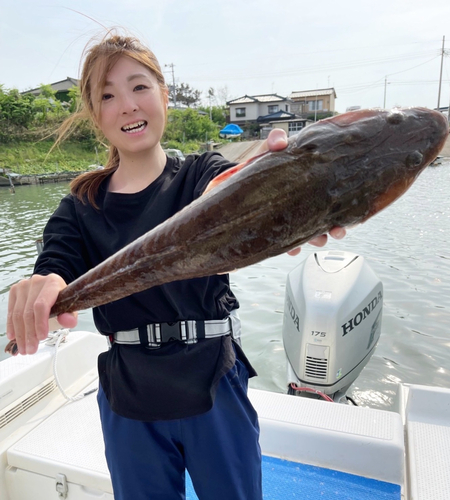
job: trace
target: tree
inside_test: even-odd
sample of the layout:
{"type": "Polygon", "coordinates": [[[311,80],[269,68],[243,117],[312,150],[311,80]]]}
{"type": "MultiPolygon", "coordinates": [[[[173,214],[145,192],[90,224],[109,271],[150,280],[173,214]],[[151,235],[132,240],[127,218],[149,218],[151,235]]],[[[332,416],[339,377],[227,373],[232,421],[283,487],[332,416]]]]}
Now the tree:
{"type": "Polygon", "coordinates": [[[52,99],[56,99],[56,91],[53,90],[51,85],[49,84],[41,84],[40,87],[40,94],[43,98],[52,99]]]}
{"type": "Polygon", "coordinates": [[[80,88],[77,86],[73,86],[68,91],[69,101],[70,105],[69,108],[69,112],[72,113],[76,111],[81,100],[81,95],[80,88]]]}
{"type": "Polygon", "coordinates": [[[211,120],[221,128],[225,126],[227,122],[227,117],[229,112],[227,107],[223,106],[211,106],[213,107],[200,106],[197,110],[203,111],[208,114],[211,120]]]}
{"type": "Polygon", "coordinates": [[[227,86],[225,85],[224,87],[220,87],[218,88],[216,94],[215,92],[216,98],[216,103],[219,105],[226,106],[228,101],[230,100],[229,97],[229,91],[227,86]]]}
{"type": "Polygon", "coordinates": [[[219,128],[205,114],[201,114],[197,111],[192,109],[177,110],[169,110],[167,126],[164,134],[163,141],[175,141],[181,143],[192,141],[203,142],[209,140],[213,140],[218,139],[218,132],[219,128]]]}
{"type": "Polygon", "coordinates": [[[9,127],[28,128],[32,123],[34,116],[34,103],[35,97],[31,94],[21,95],[17,89],[4,90],[3,85],[0,92],[0,123],[9,128],[9,127]]]}
{"type": "Polygon", "coordinates": [[[56,97],[56,93],[49,84],[41,84],[40,89],[40,93],[34,101],[34,105],[37,112],[36,117],[41,122],[46,122],[50,118],[56,117],[57,118],[64,114],[64,110],[60,101],[56,97]]]}
{"type": "MultiPolygon", "coordinates": [[[[188,107],[195,106],[199,103],[201,95],[201,91],[193,89],[188,84],[182,83],[180,85],[176,85],[175,89],[176,95],[176,102],[186,105],[188,107]]],[[[173,94],[172,99],[173,101],[173,94]]]]}

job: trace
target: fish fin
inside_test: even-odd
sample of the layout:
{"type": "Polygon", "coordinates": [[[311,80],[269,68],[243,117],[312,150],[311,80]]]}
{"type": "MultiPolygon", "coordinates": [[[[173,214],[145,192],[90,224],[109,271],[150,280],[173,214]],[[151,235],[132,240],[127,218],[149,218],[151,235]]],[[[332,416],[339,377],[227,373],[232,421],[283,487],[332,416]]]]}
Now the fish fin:
{"type": "Polygon", "coordinates": [[[14,339],[7,344],[4,350],[5,353],[8,353],[12,355],[12,356],[16,356],[18,354],[18,350],[16,340],[14,339]]]}
{"type": "Polygon", "coordinates": [[[204,195],[238,172],[246,166],[247,162],[245,162],[232,167],[221,173],[210,181],[203,193],[204,195]]]}
{"type": "Polygon", "coordinates": [[[234,166],[228,169],[221,173],[210,181],[203,193],[203,195],[207,193],[235,174],[254,161],[259,158],[266,155],[270,151],[266,151],[249,159],[244,162],[234,166]]]}

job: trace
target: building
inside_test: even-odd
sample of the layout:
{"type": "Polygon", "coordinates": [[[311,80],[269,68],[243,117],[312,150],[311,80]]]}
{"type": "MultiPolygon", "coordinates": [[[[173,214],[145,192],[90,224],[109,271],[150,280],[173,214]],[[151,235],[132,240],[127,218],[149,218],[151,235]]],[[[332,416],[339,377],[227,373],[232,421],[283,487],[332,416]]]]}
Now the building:
{"type": "Polygon", "coordinates": [[[266,122],[261,126],[260,133],[260,139],[265,139],[268,135],[271,130],[275,128],[286,130],[285,131],[288,137],[295,135],[301,131],[305,127],[314,121],[303,118],[299,118],[292,114],[293,118],[282,120],[274,118],[272,121],[266,122]]]}
{"type": "MultiPolygon", "coordinates": [[[[65,78],[67,79],[61,81],[50,84],[52,89],[56,92],[56,97],[59,101],[66,102],[70,100],[68,93],[69,89],[73,87],[78,86],[79,80],[69,77],[65,78]]],[[[32,94],[38,96],[41,92],[40,86],[37,88],[33,89],[22,92],[22,94],[32,94]]]]}
{"type": "Polygon", "coordinates": [[[277,94],[267,94],[251,96],[246,95],[227,102],[230,110],[230,122],[238,125],[244,129],[244,137],[258,136],[262,138],[266,138],[271,128],[281,128],[285,130],[288,136],[294,135],[309,123],[321,118],[335,114],[335,105],[336,93],[334,88],[309,91],[294,92],[288,97],[283,97],[277,94]]]}
{"type": "Polygon", "coordinates": [[[291,108],[291,112],[301,116],[312,115],[319,115],[327,113],[335,114],[335,100],[337,96],[334,88],[328,88],[326,89],[321,89],[302,91],[295,91],[290,94],[289,99],[292,103],[291,108]]]}
{"type": "Polygon", "coordinates": [[[258,117],[257,121],[260,125],[260,133],[259,135],[261,139],[265,139],[273,128],[279,128],[285,130],[288,137],[296,134],[311,121],[286,111],[278,111],[278,112],[263,116],[258,117]]]}
{"type": "Polygon", "coordinates": [[[227,102],[230,109],[230,122],[238,125],[242,127],[247,123],[257,123],[258,118],[280,112],[290,112],[290,102],[287,98],[274,94],[266,94],[262,95],[249,96],[247,95],[227,102]]]}

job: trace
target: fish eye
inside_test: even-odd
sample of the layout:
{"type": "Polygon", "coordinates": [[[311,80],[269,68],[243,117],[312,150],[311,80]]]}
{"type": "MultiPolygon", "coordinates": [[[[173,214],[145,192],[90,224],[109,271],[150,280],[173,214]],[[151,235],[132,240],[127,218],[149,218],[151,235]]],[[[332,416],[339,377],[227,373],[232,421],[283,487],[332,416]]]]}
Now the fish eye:
{"type": "Polygon", "coordinates": [[[421,165],[423,159],[423,155],[418,151],[414,151],[407,156],[406,159],[405,163],[408,168],[413,168],[417,167],[421,165]]]}
{"type": "Polygon", "coordinates": [[[386,119],[388,123],[392,125],[396,125],[399,124],[405,120],[405,114],[401,111],[397,109],[393,109],[387,116],[386,119]]]}

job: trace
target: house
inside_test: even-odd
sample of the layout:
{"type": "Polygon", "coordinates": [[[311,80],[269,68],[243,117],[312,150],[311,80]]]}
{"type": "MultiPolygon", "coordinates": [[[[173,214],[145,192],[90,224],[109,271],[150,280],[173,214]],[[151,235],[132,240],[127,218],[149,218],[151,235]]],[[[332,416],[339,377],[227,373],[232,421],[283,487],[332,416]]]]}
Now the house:
{"type": "MultiPolygon", "coordinates": [[[[66,79],[58,82],[52,83],[51,86],[54,91],[56,91],[56,98],[60,101],[65,102],[69,102],[70,98],[69,99],[68,93],[69,89],[75,86],[78,86],[79,80],[69,77],[66,78],[66,79]]],[[[37,96],[41,93],[40,87],[33,89],[22,92],[22,94],[28,94],[30,93],[37,96]]]]}
{"type": "Polygon", "coordinates": [[[264,139],[267,138],[270,131],[275,128],[286,130],[285,131],[288,137],[295,135],[301,131],[305,127],[314,121],[304,118],[300,118],[293,115],[294,117],[289,119],[279,120],[275,118],[272,120],[263,124],[260,131],[260,139],[264,139]]]}
{"type": "Polygon", "coordinates": [[[258,118],[281,112],[286,112],[290,113],[290,102],[287,98],[274,94],[266,94],[262,95],[249,96],[247,95],[227,102],[230,109],[230,122],[238,125],[244,128],[245,124],[254,123],[254,124],[258,123],[258,118]]]}
{"type": "Polygon", "coordinates": [[[335,100],[337,96],[334,88],[327,88],[325,89],[319,89],[303,91],[295,91],[290,94],[289,99],[292,102],[291,107],[291,112],[301,116],[312,115],[312,114],[317,115],[328,113],[334,114],[335,110],[335,100]]]}
{"type": "Polygon", "coordinates": [[[272,128],[281,128],[285,130],[288,136],[294,135],[309,123],[323,117],[335,114],[335,105],[336,93],[333,87],[328,89],[319,89],[308,91],[300,91],[292,92],[288,98],[273,94],[267,94],[251,96],[246,95],[227,102],[230,110],[230,122],[238,125],[243,128],[245,137],[260,135],[263,139],[272,128]]]}
{"type": "Polygon", "coordinates": [[[265,139],[272,128],[279,128],[285,130],[288,137],[296,134],[309,123],[312,121],[305,118],[302,118],[292,113],[285,111],[278,111],[278,112],[263,116],[258,117],[257,122],[261,125],[260,130],[260,139],[265,139]]]}

